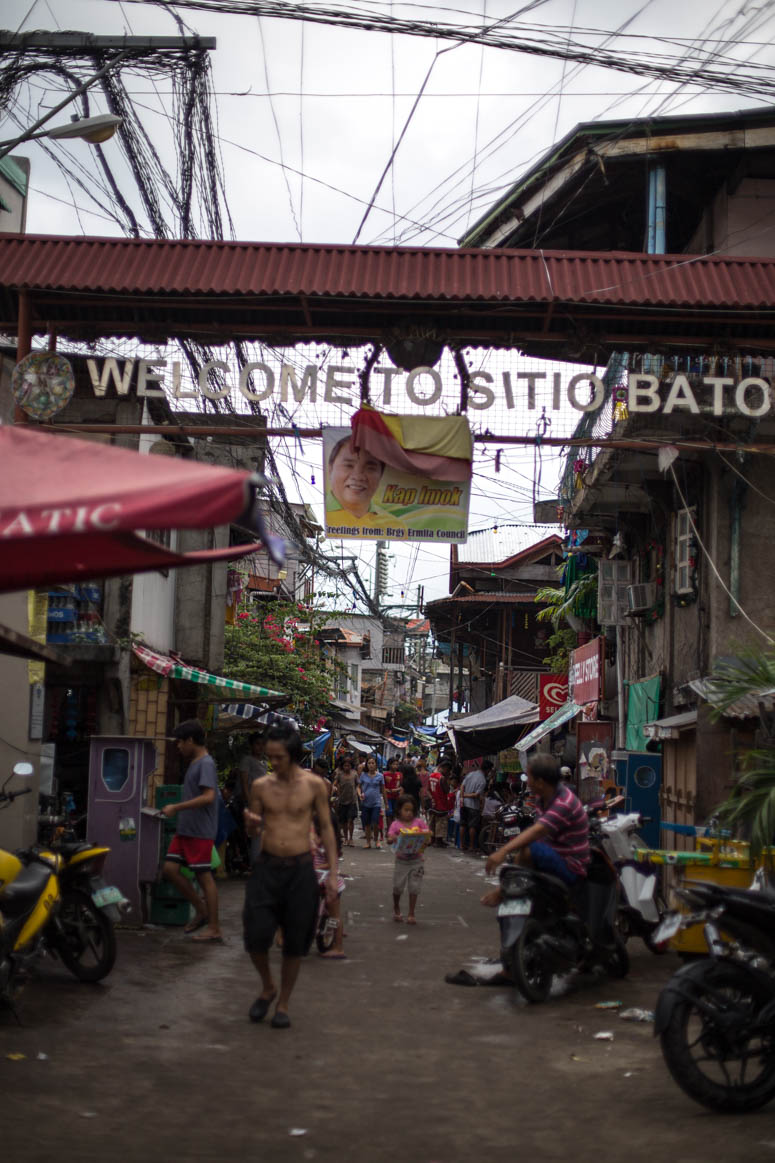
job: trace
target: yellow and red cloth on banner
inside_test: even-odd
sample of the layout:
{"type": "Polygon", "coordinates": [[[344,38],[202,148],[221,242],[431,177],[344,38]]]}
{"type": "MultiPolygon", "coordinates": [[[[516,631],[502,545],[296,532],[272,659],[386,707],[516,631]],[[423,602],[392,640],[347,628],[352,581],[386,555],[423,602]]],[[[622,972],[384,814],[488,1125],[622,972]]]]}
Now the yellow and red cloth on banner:
{"type": "Polygon", "coordinates": [[[472,474],[473,442],[468,420],[463,416],[430,417],[411,415],[392,415],[380,412],[369,406],[362,406],[351,418],[353,447],[363,450],[397,470],[417,476],[450,482],[470,481],[472,474]]]}

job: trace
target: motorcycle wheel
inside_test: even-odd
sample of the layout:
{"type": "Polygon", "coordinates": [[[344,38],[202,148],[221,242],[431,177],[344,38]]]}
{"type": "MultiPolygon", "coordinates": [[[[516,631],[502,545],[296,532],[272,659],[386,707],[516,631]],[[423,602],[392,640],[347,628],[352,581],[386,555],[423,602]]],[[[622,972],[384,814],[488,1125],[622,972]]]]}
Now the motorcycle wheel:
{"type": "Polygon", "coordinates": [[[515,984],[526,1000],[532,1003],[543,1003],[550,994],[553,977],[553,973],[546,964],[537,941],[543,930],[534,920],[527,920],[515,947],[512,968],[515,984]]]}
{"type": "Polygon", "coordinates": [[[335,941],[336,931],[333,927],[329,928],[327,923],[329,919],[328,913],[324,910],[319,918],[316,933],[316,943],[319,953],[324,954],[332,949],[335,941]]]}
{"type": "Polygon", "coordinates": [[[742,974],[732,965],[709,962],[706,983],[695,981],[695,988],[706,995],[701,999],[705,1010],[700,1010],[694,1001],[683,998],[675,1004],[669,1021],[661,1036],[661,1047],[666,1064],[674,1080],[690,1098],[714,1111],[728,1113],[752,1111],[766,1105],[775,1095],[775,1041],[759,1034],[746,1034],[744,1022],[726,1037],[714,1022],[713,1012],[721,1013],[725,1003],[741,1008],[752,1018],[771,1000],[770,991],[742,974]],[[749,1072],[749,1065],[759,1065],[756,1075],[749,1072]],[[731,1069],[737,1063],[739,1067],[736,1080],[731,1069]]]}
{"type": "Polygon", "coordinates": [[[630,961],[626,943],[616,934],[614,946],[607,958],[605,967],[608,974],[614,978],[623,978],[628,975],[630,968],[630,961]]]}
{"type": "Polygon", "coordinates": [[[480,831],[478,841],[480,850],[487,855],[493,854],[497,847],[497,827],[496,823],[492,822],[483,827],[480,831]]]}
{"type": "Polygon", "coordinates": [[[94,903],[88,893],[75,889],[69,889],[63,894],[59,916],[61,934],[56,946],[57,951],[67,969],[82,982],[96,982],[103,979],[111,970],[115,962],[117,950],[115,932],[112,922],[94,903]]]}

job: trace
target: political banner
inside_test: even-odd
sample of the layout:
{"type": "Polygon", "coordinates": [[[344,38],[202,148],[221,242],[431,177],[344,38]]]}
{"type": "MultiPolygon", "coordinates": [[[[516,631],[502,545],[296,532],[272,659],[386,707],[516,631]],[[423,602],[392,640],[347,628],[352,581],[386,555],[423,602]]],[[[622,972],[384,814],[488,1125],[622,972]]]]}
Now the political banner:
{"type": "Polygon", "coordinates": [[[471,437],[467,422],[461,417],[421,418],[389,416],[363,408],[353,419],[352,427],[323,427],[323,445],[325,496],[325,524],[327,536],[345,539],[401,540],[447,542],[466,542],[467,536],[471,470],[471,437]],[[448,479],[439,478],[440,471],[448,474],[448,479]],[[358,423],[365,413],[365,422],[358,423]]]}

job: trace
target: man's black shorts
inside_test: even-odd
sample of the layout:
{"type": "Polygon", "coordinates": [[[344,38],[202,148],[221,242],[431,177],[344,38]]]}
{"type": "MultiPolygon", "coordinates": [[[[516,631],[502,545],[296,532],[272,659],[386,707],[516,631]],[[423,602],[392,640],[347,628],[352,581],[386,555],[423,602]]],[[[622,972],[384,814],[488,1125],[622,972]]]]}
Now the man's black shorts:
{"type": "Polygon", "coordinates": [[[263,852],[254,865],[247,884],[243,914],[244,939],[245,949],[250,953],[265,953],[269,951],[279,926],[283,933],[283,955],[290,957],[306,956],[314,938],[320,898],[320,891],[310,852],[289,858],[282,858],[263,852]]]}
{"type": "Polygon", "coordinates": [[[482,814],[480,809],[463,806],[461,809],[461,828],[468,829],[477,828],[481,825],[482,814]]]}

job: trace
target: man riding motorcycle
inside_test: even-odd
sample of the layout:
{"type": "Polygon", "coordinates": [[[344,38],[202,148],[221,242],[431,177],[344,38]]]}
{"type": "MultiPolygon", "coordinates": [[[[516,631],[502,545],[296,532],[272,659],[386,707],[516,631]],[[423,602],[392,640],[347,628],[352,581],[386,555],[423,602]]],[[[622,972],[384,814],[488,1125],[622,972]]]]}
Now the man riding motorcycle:
{"type": "MultiPolygon", "coordinates": [[[[560,780],[560,765],[554,757],[547,754],[540,754],[529,760],[527,774],[529,791],[537,800],[541,814],[535,823],[510,840],[488,858],[485,866],[487,874],[492,874],[511,853],[515,853],[518,863],[554,876],[570,886],[586,876],[590,858],[588,817],[578,797],[560,780]]],[[[500,888],[482,898],[482,903],[495,906],[500,900],[500,888]]]]}

